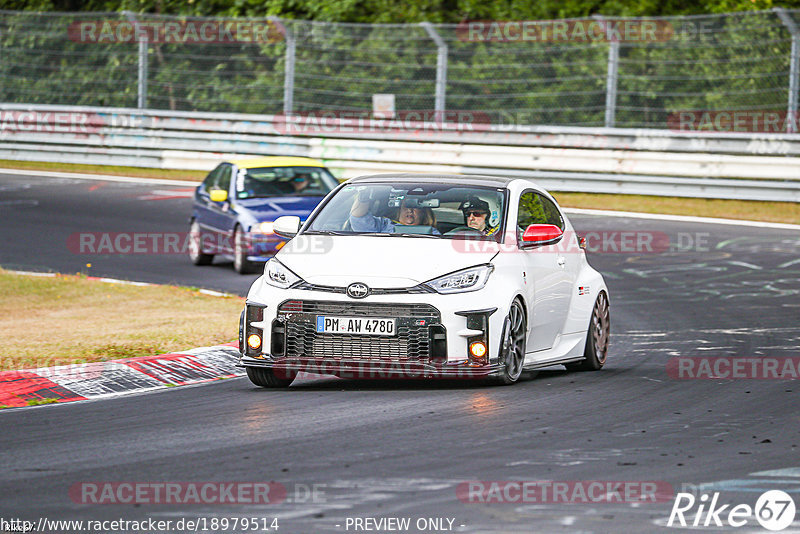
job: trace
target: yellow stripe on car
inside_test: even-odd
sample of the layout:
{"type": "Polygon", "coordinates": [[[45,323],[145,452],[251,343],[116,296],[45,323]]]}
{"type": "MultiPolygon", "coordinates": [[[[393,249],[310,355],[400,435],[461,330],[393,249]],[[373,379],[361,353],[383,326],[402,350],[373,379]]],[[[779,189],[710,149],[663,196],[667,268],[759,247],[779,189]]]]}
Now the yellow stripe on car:
{"type": "Polygon", "coordinates": [[[241,169],[247,169],[265,167],[285,167],[294,166],[317,167],[325,167],[321,161],[315,159],[302,157],[272,156],[266,157],[250,158],[234,160],[229,161],[241,169]]]}

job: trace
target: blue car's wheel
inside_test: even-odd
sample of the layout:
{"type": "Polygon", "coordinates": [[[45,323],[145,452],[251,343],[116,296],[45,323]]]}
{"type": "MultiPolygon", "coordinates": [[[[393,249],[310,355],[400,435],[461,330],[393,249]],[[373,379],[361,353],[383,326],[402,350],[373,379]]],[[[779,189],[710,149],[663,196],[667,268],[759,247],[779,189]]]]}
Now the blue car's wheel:
{"type": "Polygon", "coordinates": [[[189,251],[188,250],[190,259],[194,265],[208,265],[212,263],[214,255],[204,253],[202,249],[202,237],[199,225],[196,221],[192,221],[190,228],[189,251]]]}
{"type": "Polygon", "coordinates": [[[249,250],[249,245],[243,231],[241,226],[237,226],[234,233],[234,269],[240,274],[248,274],[254,272],[254,264],[250,261],[247,258],[249,250]]]}

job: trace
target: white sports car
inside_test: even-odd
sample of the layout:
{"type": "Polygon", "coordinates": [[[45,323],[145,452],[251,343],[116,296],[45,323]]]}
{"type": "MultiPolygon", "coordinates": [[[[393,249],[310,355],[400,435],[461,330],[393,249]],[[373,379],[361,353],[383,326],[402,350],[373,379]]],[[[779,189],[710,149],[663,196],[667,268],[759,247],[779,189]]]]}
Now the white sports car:
{"type": "Polygon", "coordinates": [[[264,387],[287,387],[300,371],[349,378],[486,378],[498,384],[514,384],[524,371],[560,364],[575,370],[598,370],[605,364],[610,332],[608,291],[602,276],[587,263],[583,242],[550,194],[526,179],[470,176],[414,175],[377,175],[348,180],[329,194],[301,227],[299,217],[285,216],[274,221],[273,232],[292,239],[266,264],[264,274],[252,284],[240,322],[240,363],[254,384],[264,387]]]}

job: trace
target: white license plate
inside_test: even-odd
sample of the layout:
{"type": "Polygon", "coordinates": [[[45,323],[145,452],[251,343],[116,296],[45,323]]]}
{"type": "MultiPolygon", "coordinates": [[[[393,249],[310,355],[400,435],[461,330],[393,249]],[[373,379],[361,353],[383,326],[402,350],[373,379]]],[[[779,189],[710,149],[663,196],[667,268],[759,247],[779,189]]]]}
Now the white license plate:
{"type": "Polygon", "coordinates": [[[332,333],[361,335],[384,336],[394,336],[396,333],[396,319],[382,318],[350,317],[316,316],[316,333],[332,333]]]}

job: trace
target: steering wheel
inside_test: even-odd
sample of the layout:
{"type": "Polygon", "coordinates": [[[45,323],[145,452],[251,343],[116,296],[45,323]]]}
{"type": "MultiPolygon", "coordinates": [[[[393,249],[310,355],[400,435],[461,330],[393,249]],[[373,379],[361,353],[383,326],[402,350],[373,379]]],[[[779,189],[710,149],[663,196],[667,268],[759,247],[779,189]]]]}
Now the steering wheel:
{"type": "Polygon", "coordinates": [[[466,234],[470,234],[485,235],[479,230],[466,226],[459,226],[445,233],[444,235],[451,235],[463,233],[466,234]]]}

